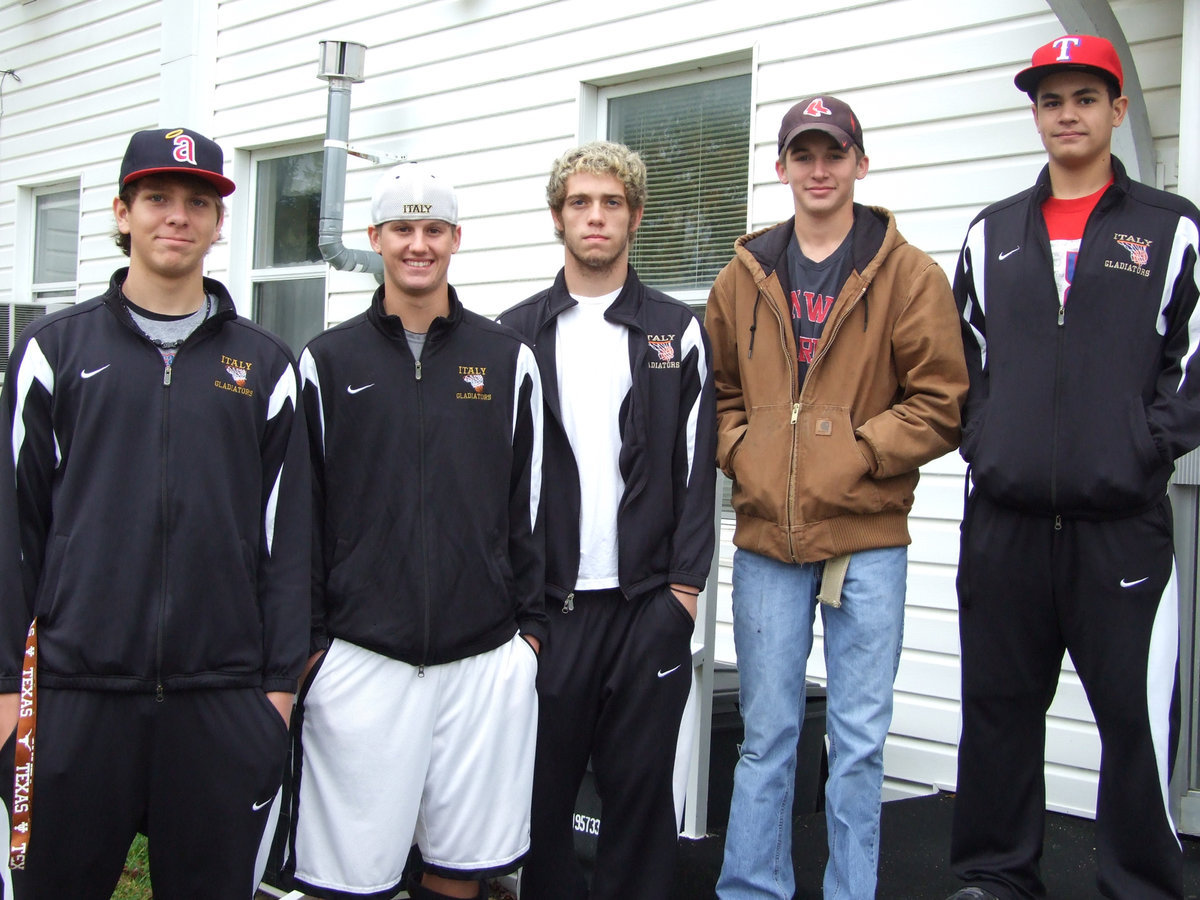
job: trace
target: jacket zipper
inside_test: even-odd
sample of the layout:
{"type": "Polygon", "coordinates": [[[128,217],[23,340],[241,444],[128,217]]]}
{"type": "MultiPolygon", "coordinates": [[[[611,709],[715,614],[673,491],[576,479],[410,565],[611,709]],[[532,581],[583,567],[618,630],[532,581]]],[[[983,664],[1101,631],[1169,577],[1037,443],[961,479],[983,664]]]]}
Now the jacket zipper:
{"type": "Polygon", "coordinates": [[[419,447],[419,517],[421,524],[421,549],[424,602],[424,630],[422,660],[418,667],[418,677],[424,677],[425,664],[428,659],[431,627],[431,604],[429,584],[429,564],[427,548],[427,534],[425,504],[425,434],[424,430],[422,382],[422,361],[417,357],[414,370],[416,389],[419,447]]]}
{"type": "MultiPolygon", "coordinates": [[[[799,394],[800,396],[799,380],[794,353],[789,349],[785,329],[790,327],[790,321],[785,321],[768,293],[760,285],[759,290],[767,300],[767,305],[776,317],[779,327],[779,337],[784,357],[787,361],[789,373],[789,381],[792,404],[790,421],[791,427],[791,444],[790,459],[795,461],[798,449],[797,423],[800,409],[799,394]]],[[[795,465],[789,465],[787,488],[787,528],[789,548],[789,555],[793,560],[796,558],[792,535],[793,520],[792,515],[795,499],[795,465]]]]}
{"type": "MultiPolygon", "coordinates": [[[[168,510],[167,501],[167,440],[169,432],[168,421],[170,410],[170,378],[174,364],[174,357],[162,370],[162,428],[160,476],[160,495],[158,499],[162,521],[161,539],[162,555],[162,585],[158,591],[158,631],[155,644],[155,701],[161,703],[167,698],[163,696],[162,673],[162,640],[163,624],[167,619],[167,555],[168,510]]],[[[179,355],[179,350],[175,349],[175,354],[179,355]]]]}
{"type": "Polygon", "coordinates": [[[173,377],[174,364],[185,345],[194,341],[206,328],[212,320],[212,315],[199,324],[176,349],[170,363],[164,360],[158,347],[151,342],[131,320],[125,323],[135,334],[147,343],[157,359],[164,364],[162,380],[163,400],[160,424],[160,517],[161,533],[160,546],[161,568],[159,607],[155,646],[155,700],[162,703],[165,699],[165,687],[162,674],[164,651],[164,630],[169,584],[169,561],[168,520],[169,516],[168,487],[168,460],[170,393],[173,377]]]}
{"type": "MultiPolygon", "coordinates": [[[[1057,510],[1057,484],[1059,437],[1062,388],[1061,384],[1065,335],[1065,304],[1061,297],[1057,314],[1055,376],[1054,388],[1052,445],[1051,449],[1050,496],[1052,510],[1057,510]]],[[[1061,530],[1061,516],[1056,515],[1054,527],[1056,531],[1061,530]]]]}
{"type": "MultiPolygon", "coordinates": [[[[791,460],[796,461],[799,440],[796,427],[802,402],[802,386],[799,382],[799,376],[793,356],[787,345],[786,334],[783,329],[790,326],[790,321],[785,322],[767,292],[760,285],[759,290],[768,300],[767,304],[775,315],[780,325],[780,336],[784,356],[788,363],[789,373],[789,382],[792,386],[793,396],[790,420],[791,430],[791,460]]],[[[826,348],[836,335],[849,313],[865,293],[869,285],[864,284],[855,299],[848,308],[846,313],[834,322],[832,330],[827,337],[823,334],[817,354],[809,365],[808,371],[809,375],[826,353],[826,348]]],[[[795,503],[796,487],[795,475],[796,465],[789,466],[787,493],[787,515],[789,554],[794,561],[796,556],[793,540],[793,520],[792,515],[795,503]]]]}
{"type": "MultiPolygon", "coordinates": [[[[567,614],[574,611],[575,590],[571,589],[567,591],[561,610],[561,614],[567,614]]],[[[541,333],[557,323],[557,313],[540,324],[535,332],[539,338],[541,333]]],[[[561,418],[560,411],[551,411],[561,426],[561,418]]],[[[578,579],[578,561],[577,559],[575,578],[578,579]]],[[[539,366],[543,372],[547,370],[539,362],[539,366]]],[[[575,464],[578,479],[578,465],[577,460],[575,464]]],[[[539,345],[542,341],[537,341],[535,346],[539,345]]],[[[561,396],[558,401],[561,408],[561,396]]]]}
{"type": "MultiPolygon", "coordinates": [[[[169,581],[168,575],[169,555],[168,548],[169,518],[167,469],[168,459],[170,388],[172,381],[174,358],[164,366],[162,383],[163,393],[160,452],[160,517],[161,577],[159,615],[157,626],[155,675],[156,685],[155,702],[163,702],[165,698],[162,677],[164,629],[169,581]]],[[[175,356],[180,352],[176,347],[175,356]]]]}

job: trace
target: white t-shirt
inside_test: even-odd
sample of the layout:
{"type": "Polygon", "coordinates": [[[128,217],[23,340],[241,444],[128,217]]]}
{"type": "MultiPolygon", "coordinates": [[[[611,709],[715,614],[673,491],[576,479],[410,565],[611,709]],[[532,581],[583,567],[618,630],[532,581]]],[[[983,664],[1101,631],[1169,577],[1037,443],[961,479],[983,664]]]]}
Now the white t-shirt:
{"type": "Polygon", "coordinates": [[[625,486],[619,470],[620,435],[619,410],[632,386],[628,331],[624,326],[607,321],[603,314],[620,293],[619,289],[605,296],[591,298],[572,295],[578,304],[558,316],[556,326],[556,364],[563,423],[574,454],[580,478],[580,565],[576,590],[598,590],[618,587],[617,514],[625,486]]]}

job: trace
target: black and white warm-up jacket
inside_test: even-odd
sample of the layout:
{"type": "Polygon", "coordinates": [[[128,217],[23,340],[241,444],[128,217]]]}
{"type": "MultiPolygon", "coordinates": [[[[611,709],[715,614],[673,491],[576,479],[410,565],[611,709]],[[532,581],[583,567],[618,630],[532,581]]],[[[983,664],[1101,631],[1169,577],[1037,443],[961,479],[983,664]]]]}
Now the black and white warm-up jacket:
{"type": "Polygon", "coordinates": [[[295,364],[284,342],[238,315],[225,286],[206,277],[203,288],[218,301],[216,310],[179,348],[170,368],[129,316],[119,291],[128,270],[115,272],[105,294],[28,324],[13,349],[3,387],[3,433],[8,448],[0,460],[0,693],[18,689],[28,626],[38,617],[38,686],[161,693],[196,688],[259,687],[267,691],[294,691],[306,657],[310,536],[307,446],[295,364]]]}
{"type": "MultiPolygon", "coordinates": [[[[621,408],[619,464],[625,487],[618,513],[618,575],[620,588],[629,599],[673,582],[704,588],[715,543],[715,398],[709,341],[696,315],[684,304],[642,284],[631,266],[624,286],[604,317],[628,328],[632,387],[621,408]]],[[[556,353],[556,317],[574,305],[561,270],[552,286],[502,314],[498,320],[515,329],[533,344],[544,382],[547,407],[545,481],[554,491],[553,502],[547,505],[546,594],[562,601],[573,596],[580,560],[580,474],[562,421],[561,406],[571,398],[559,398],[556,353]]]]}
{"type": "Polygon", "coordinates": [[[1197,259],[1200,216],[1188,200],[1132,181],[1113,157],[1114,179],[1088,219],[1075,264],[1067,301],[1061,309],[1041,205],[1051,192],[1047,167],[1033,188],[983,209],[969,228],[957,267],[953,288],[961,317],[971,387],[964,412],[961,453],[971,466],[976,487],[998,503],[1033,513],[1098,518],[1133,515],[1162,498],[1176,458],[1200,444],[1200,315],[1197,310],[1197,259]]]}
{"type": "Polygon", "coordinates": [[[384,312],[382,287],[378,288],[367,311],[315,337],[302,352],[300,362],[313,468],[314,522],[312,652],[323,649],[336,637],[413,665],[441,664],[492,650],[518,632],[546,641],[543,584],[544,546],[541,519],[542,399],[538,369],[531,350],[514,332],[464,308],[451,287],[449,316],[433,321],[419,361],[412,356],[400,318],[384,312]]]}

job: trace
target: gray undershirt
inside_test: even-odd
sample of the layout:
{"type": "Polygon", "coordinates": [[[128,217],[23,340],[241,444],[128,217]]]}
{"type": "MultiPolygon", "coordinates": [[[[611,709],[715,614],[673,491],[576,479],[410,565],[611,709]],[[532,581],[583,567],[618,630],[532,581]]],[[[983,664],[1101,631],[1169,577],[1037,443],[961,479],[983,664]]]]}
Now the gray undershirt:
{"type": "Polygon", "coordinates": [[[136,307],[127,300],[126,305],[133,320],[138,327],[158,348],[166,365],[171,365],[177,348],[208,318],[216,304],[212,294],[207,294],[205,303],[193,313],[179,317],[156,316],[136,307]]]}
{"type": "Polygon", "coordinates": [[[405,329],[405,336],[411,351],[415,360],[420,360],[427,337],[427,333],[417,333],[409,331],[405,329]]]}

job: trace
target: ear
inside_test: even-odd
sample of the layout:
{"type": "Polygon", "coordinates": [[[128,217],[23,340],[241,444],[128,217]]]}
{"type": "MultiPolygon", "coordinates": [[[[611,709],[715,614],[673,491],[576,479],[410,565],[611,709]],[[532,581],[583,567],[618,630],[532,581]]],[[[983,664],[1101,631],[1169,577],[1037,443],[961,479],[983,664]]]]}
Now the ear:
{"type": "Polygon", "coordinates": [[[856,169],[856,179],[859,180],[865,178],[869,168],[869,158],[864,154],[858,161],[856,169]]]}
{"type": "Polygon", "coordinates": [[[636,232],[642,221],[644,213],[644,207],[640,207],[631,212],[629,231],[631,235],[636,232]]]}
{"type": "Polygon", "coordinates": [[[119,196],[114,198],[113,203],[113,212],[117,225],[118,231],[123,234],[129,234],[131,229],[128,221],[129,215],[129,209],[119,196]]]}
{"type": "Polygon", "coordinates": [[[781,184],[788,184],[788,179],[785,161],[783,156],[775,161],[775,168],[778,179],[781,184]]]}
{"type": "Polygon", "coordinates": [[[221,234],[224,222],[225,209],[223,200],[218,199],[217,204],[217,220],[214,229],[214,234],[213,243],[218,242],[221,238],[221,234]]]}
{"type": "Polygon", "coordinates": [[[1113,102],[1113,112],[1112,127],[1116,128],[1121,125],[1127,113],[1129,100],[1126,96],[1117,97],[1113,102]]]}
{"type": "Polygon", "coordinates": [[[370,244],[374,252],[381,254],[380,238],[378,228],[374,225],[369,225],[367,231],[370,244]]]}
{"type": "Polygon", "coordinates": [[[461,226],[454,226],[453,231],[454,237],[451,252],[452,254],[457,253],[460,247],[462,231],[461,226]]]}
{"type": "Polygon", "coordinates": [[[554,208],[550,208],[550,212],[555,226],[556,233],[561,234],[565,231],[564,223],[559,210],[555,210],[554,208]]]}

